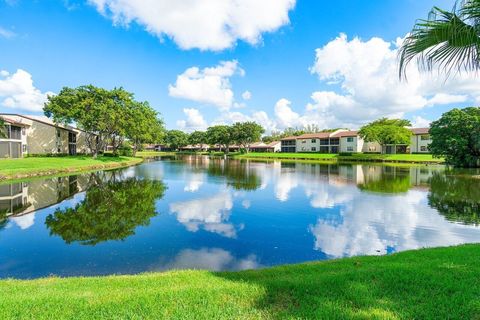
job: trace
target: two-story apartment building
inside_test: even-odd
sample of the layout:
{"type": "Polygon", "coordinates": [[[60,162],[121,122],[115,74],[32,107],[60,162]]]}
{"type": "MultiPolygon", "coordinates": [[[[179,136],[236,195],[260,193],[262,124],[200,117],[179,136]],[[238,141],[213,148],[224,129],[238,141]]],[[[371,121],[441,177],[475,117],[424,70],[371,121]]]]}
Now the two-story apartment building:
{"type": "Polygon", "coordinates": [[[7,138],[0,138],[0,158],[20,158],[29,154],[64,154],[75,155],[78,153],[89,153],[86,141],[88,133],[73,127],[54,123],[51,119],[43,116],[36,116],[12,114],[0,114],[0,117],[5,121],[6,125],[5,134],[7,138]]]}
{"type": "Polygon", "coordinates": [[[427,128],[411,128],[412,134],[410,145],[386,145],[382,146],[376,142],[366,142],[358,135],[358,131],[354,131],[341,129],[331,132],[325,132],[306,134],[295,136],[286,137],[281,140],[281,152],[307,152],[330,153],[385,153],[389,154],[400,153],[429,153],[428,145],[432,142],[427,128]]]}

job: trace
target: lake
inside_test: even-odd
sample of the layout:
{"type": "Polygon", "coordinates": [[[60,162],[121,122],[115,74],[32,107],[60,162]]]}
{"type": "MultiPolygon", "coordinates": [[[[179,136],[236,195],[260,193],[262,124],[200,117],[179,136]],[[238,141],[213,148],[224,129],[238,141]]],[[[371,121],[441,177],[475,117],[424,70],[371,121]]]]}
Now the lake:
{"type": "Polygon", "coordinates": [[[159,159],[126,169],[42,179],[0,185],[0,277],[33,278],[52,275],[63,276],[126,274],[177,269],[239,270],[359,255],[382,255],[412,249],[480,242],[480,179],[474,177],[479,171],[451,171],[442,166],[387,166],[375,164],[315,164],[299,162],[225,160],[203,156],[184,156],[159,159]]]}

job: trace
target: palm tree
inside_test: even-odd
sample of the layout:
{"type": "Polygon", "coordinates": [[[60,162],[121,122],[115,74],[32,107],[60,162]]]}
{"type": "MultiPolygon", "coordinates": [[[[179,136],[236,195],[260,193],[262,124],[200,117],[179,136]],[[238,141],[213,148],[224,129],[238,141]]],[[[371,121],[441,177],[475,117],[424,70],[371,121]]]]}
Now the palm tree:
{"type": "Polygon", "coordinates": [[[399,51],[399,74],[400,78],[406,79],[406,70],[410,62],[416,58],[420,71],[431,71],[434,67],[438,67],[438,70],[446,73],[447,77],[453,72],[472,71],[478,71],[480,68],[480,0],[457,0],[453,9],[451,12],[435,7],[431,11],[427,20],[418,20],[414,25],[413,29],[404,41],[399,51]]]}

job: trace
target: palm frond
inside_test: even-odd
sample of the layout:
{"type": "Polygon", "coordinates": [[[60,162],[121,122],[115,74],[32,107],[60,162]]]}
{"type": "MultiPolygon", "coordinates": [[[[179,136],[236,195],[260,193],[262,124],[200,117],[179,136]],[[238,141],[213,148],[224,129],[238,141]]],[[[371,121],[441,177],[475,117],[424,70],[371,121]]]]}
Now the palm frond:
{"type": "Polygon", "coordinates": [[[421,20],[417,21],[411,33],[407,36],[399,50],[399,75],[401,79],[406,79],[406,73],[408,65],[416,59],[420,71],[432,71],[434,67],[438,67],[439,71],[444,71],[448,78],[452,72],[473,71],[480,70],[480,0],[471,0],[457,3],[457,7],[451,13],[434,6],[427,20],[421,20]]]}

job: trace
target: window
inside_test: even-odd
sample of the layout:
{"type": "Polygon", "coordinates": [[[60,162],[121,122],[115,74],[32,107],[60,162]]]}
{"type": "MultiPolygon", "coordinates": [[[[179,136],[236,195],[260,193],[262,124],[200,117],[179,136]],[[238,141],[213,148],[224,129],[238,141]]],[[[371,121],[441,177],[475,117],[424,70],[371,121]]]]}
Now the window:
{"type": "Polygon", "coordinates": [[[316,143],[316,139],[311,139],[311,143],[316,143]]]}
{"type": "Polygon", "coordinates": [[[302,144],[306,143],[306,140],[302,140],[302,144]]]}
{"type": "Polygon", "coordinates": [[[347,152],[353,152],[354,150],[355,149],[351,146],[348,146],[347,148],[347,152]]]}
{"type": "Polygon", "coordinates": [[[428,140],[430,140],[430,136],[428,135],[421,135],[420,139],[423,141],[428,140]]]}
{"type": "Polygon", "coordinates": [[[21,140],[21,127],[15,126],[11,126],[10,129],[10,139],[21,140]]]}
{"type": "Polygon", "coordinates": [[[22,148],[24,153],[28,152],[27,151],[27,145],[24,144],[22,148]]]}
{"type": "Polygon", "coordinates": [[[353,142],[354,141],[353,137],[347,137],[347,142],[353,142]]]}
{"type": "Polygon", "coordinates": [[[57,130],[57,137],[60,138],[61,137],[61,133],[60,130],[57,130]]]}
{"type": "Polygon", "coordinates": [[[59,147],[57,150],[58,153],[61,153],[61,149],[59,147]]]}
{"type": "Polygon", "coordinates": [[[316,147],[312,147],[311,150],[312,151],[316,151],[316,147]]]}
{"type": "Polygon", "coordinates": [[[428,147],[426,146],[421,146],[420,150],[423,152],[427,152],[428,151],[428,147]]]}

